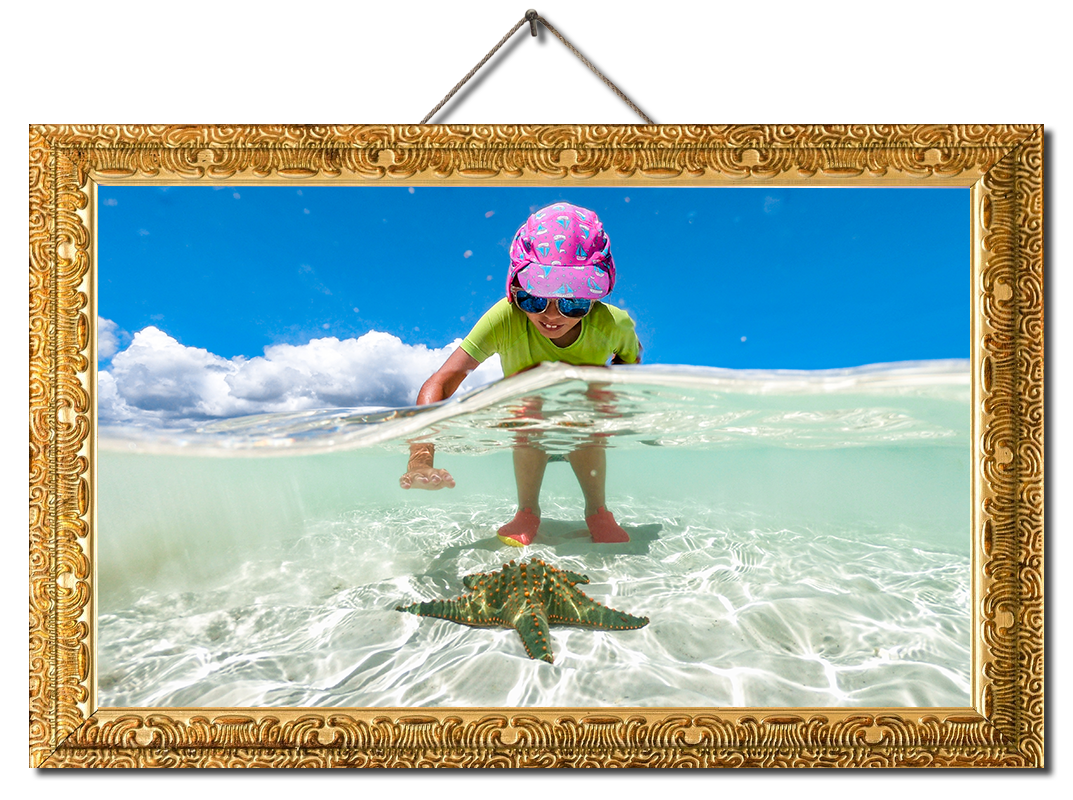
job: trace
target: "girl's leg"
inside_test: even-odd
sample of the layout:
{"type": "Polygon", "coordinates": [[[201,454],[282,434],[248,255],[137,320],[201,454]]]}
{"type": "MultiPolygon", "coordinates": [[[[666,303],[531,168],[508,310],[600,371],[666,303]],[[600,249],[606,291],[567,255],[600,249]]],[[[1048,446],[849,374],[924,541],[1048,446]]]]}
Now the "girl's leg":
{"type": "Polygon", "coordinates": [[[606,466],[606,450],[597,444],[590,446],[583,446],[573,451],[568,458],[579,483],[585,499],[585,513],[586,517],[596,514],[605,504],[606,466]]]}
{"type": "Polygon", "coordinates": [[[523,546],[531,544],[538,530],[540,513],[539,502],[539,494],[548,458],[547,452],[526,444],[518,443],[513,448],[513,457],[519,509],[513,520],[500,528],[497,535],[503,543],[512,546],[523,546]]]}
{"type": "Polygon", "coordinates": [[[585,498],[585,506],[586,523],[593,541],[600,543],[629,542],[629,535],[618,525],[613,516],[605,507],[606,461],[606,449],[598,444],[578,448],[570,454],[569,459],[585,498]]]}
{"type": "Polygon", "coordinates": [[[530,509],[538,518],[540,513],[539,504],[539,495],[548,459],[548,455],[545,451],[527,444],[515,444],[513,451],[513,458],[519,509],[530,509]]]}

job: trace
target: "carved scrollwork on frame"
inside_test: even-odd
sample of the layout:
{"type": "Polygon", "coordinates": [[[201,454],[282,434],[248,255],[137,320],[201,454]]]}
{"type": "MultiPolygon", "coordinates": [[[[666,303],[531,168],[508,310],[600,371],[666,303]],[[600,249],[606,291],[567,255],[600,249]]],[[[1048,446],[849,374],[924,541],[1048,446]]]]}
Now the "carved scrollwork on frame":
{"type": "Polygon", "coordinates": [[[48,139],[98,179],[177,183],[195,180],[336,179],[361,180],[466,179],[618,179],[641,178],[693,180],[703,177],[729,183],[752,179],[790,181],[842,181],[853,177],[963,180],[997,162],[1015,142],[1032,134],[1032,127],[950,126],[414,126],[287,127],[125,126],[84,128],[59,126],[47,128],[48,139]]]}
{"type": "Polygon", "coordinates": [[[1043,134],[1040,126],[930,125],[883,126],[31,126],[29,134],[30,536],[30,759],[34,766],[666,766],[1043,766],[1043,742],[1043,134]],[[317,709],[98,709],[93,704],[92,434],[93,183],[290,182],[352,184],[384,182],[519,184],[555,181],[634,185],[948,185],[973,187],[973,587],[973,703],[962,709],[317,709]]]}

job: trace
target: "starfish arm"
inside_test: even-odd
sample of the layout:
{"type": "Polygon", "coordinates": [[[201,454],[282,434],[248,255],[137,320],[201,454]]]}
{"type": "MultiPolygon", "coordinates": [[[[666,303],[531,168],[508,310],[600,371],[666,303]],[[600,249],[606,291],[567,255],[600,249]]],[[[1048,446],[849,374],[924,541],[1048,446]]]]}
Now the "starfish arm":
{"type": "Polygon", "coordinates": [[[479,581],[490,577],[488,573],[474,573],[463,577],[463,584],[465,588],[471,590],[475,588],[479,581]]]}
{"type": "Polygon", "coordinates": [[[495,626],[504,624],[502,617],[494,610],[487,608],[484,604],[475,602],[473,596],[465,596],[451,600],[436,600],[417,603],[407,607],[397,607],[397,610],[412,613],[417,615],[443,619],[474,627],[482,627],[495,626]]]}
{"type": "Polygon", "coordinates": [[[547,604],[548,621],[554,624],[563,624],[585,626],[608,630],[628,630],[640,628],[649,623],[648,617],[636,617],[600,604],[573,587],[561,587],[552,596],[547,604]]]}
{"type": "Polygon", "coordinates": [[[521,637],[523,645],[530,658],[543,660],[553,664],[554,658],[551,646],[550,634],[547,617],[542,604],[525,602],[518,604],[512,615],[508,610],[508,615],[511,619],[511,623],[521,637]]]}
{"type": "Polygon", "coordinates": [[[530,567],[535,571],[551,580],[564,579],[568,581],[572,584],[588,584],[590,580],[586,575],[566,570],[560,570],[537,558],[530,562],[530,567]]]}
{"type": "Polygon", "coordinates": [[[589,577],[585,575],[569,571],[559,571],[555,571],[572,584],[588,584],[590,581],[589,577]]]}

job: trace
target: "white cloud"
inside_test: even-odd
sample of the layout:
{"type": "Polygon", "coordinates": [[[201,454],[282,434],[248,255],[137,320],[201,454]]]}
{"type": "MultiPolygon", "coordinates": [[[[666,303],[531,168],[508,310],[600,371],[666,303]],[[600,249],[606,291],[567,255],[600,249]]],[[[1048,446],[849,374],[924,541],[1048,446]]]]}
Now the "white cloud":
{"type": "Polygon", "coordinates": [[[137,413],[136,409],[131,409],[119,396],[113,376],[108,371],[99,371],[98,376],[98,415],[101,421],[106,421],[114,423],[130,421],[137,413]]]}
{"type": "Polygon", "coordinates": [[[118,399],[131,408],[151,412],[160,418],[201,418],[245,413],[244,408],[230,399],[225,377],[237,367],[235,363],[200,348],[186,347],[153,325],[135,334],[131,345],[112,359],[111,371],[118,399]]]}
{"type": "Polygon", "coordinates": [[[111,359],[119,350],[119,332],[118,325],[113,321],[97,315],[97,361],[111,359]]]}
{"type": "MultiPolygon", "coordinates": [[[[439,349],[403,343],[398,337],[374,330],[360,337],[341,340],[334,337],[315,339],[303,345],[277,345],[266,348],[264,357],[227,359],[200,348],[185,346],[152,325],[136,333],[129,347],[113,356],[110,369],[99,372],[98,405],[101,423],[161,426],[180,426],[206,420],[251,414],[327,408],[412,405],[422,383],[446,360],[459,341],[439,349]]],[[[465,391],[503,376],[498,357],[493,357],[465,380],[459,391],[465,391]]]]}

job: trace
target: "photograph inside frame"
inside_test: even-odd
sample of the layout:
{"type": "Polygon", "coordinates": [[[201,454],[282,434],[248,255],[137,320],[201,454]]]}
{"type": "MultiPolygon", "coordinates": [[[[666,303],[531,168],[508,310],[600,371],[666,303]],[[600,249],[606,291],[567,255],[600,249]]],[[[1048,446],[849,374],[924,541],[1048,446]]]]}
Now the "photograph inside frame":
{"type": "Polygon", "coordinates": [[[967,706],[970,701],[970,418],[968,192],[966,188],[259,186],[100,186],[97,345],[98,699],[102,706],[361,707],[878,707],[967,706]],[[526,312],[506,287],[514,273],[533,291],[587,304],[576,343],[561,340],[571,318],[526,312]],[[431,445],[454,485],[432,492],[399,486],[414,444],[431,445]],[[480,356],[451,397],[417,407],[419,391],[458,348],[480,356]],[[605,473],[599,492],[619,535],[608,541],[577,463],[596,457],[605,473]],[[599,335],[609,308],[629,335],[606,352],[578,350],[599,335]],[[523,343],[479,336],[497,310],[509,309],[523,343]],[[543,461],[535,495],[519,475],[526,452],[543,461]],[[533,530],[511,538],[510,530],[536,501],[533,530]],[[597,281],[611,270],[611,288],[570,285],[573,273],[597,281]],[[529,581],[534,597],[514,609],[508,595],[529,581]],[[498,576],[485,587],[467,585],[478,572],[498,576]],[[608,270],[588,265],[595,246],[608,270]],[[535,288],[519,260],[539,270],[535,288]],[[533,609],[550,619],[530,630],[533,609]]]}
{"type": "MultiPolygon", "coordinates": [[[[1022,766],[1042,764],[1042,129],[1034,126],[514,129],[348,127],[337,129],[83,128],[34,126],[30,145],[31,763],[61,766],[153,765],[481,765],[812,766],[1022,766]],[[885,265],[899,280],[858,269],[815,241],[799,241],[800,271],[780,259],[780,240],[810,219],[822,229],[898,194],[941,201],[954,233],[904,247],[879,235],[840,241],[841,250],[885,265]],[[602,318],[615,324],[606,367],[564,357],[527,365],[481,322],[504,306],[533,343],[566,351],[602,318]],[[534,219],[560,205],[599,218],[606,248],[572,250],[575,261],[547,261],[534,219]],[[442,263],[426,256],[401,283],[391,249],[420,249],[441,237],[451,251],[442,263]],[[423,230],[396,209],[418,203],[465,224],[423,230]],[[809,195],[862,193],[851,208],[821,208],[809,195]],[[347,215],[318,233],[293,222],[329,213],[347,215]],[[466,706],[474,664],[492,685],[466,706]],[[658,696],[681,686],[698,693],[682,707],[658,696]],[[533,462],[542,468],[534,503],[523,503],[533,462]],[[664,680],[633,670],[639,658],[674,675],[664,680]],[[337,662],[310,655],[323,641],[341,648],[337,662]],[[254,199],[278,204],[276,216],[248,213],[254,199]],[[720,255],[698,247],[698,230],[721,242],[720,255]],[[234,249],[230,224],[259,238],[234,249]],[[729,284],[713,286],[697,275],[713,266],[729,284]],[[514,244],[524,227],[533,241],[516,260],[514,244]],[[487,612],[509,592],[513,614],[487,612]],[[288,252],[289,241],[304,242],[315,259],[288,252]],[[373,392],[358,389],[366,375],[382,376],[373,392]],[[662,230],[671,258],[647,236],[662,230]],[[335,707],[323,690],[351,693],[335,707]],[[575,267],[588,289],[564,278],[575,267]],[[372,205],[357,189],[381,191],[372,205]],[[576,677],[597,668],[601,683],[576,677]]],[[[911,228],[921,211],[894,203],[883,212],[911,228]]]]}

